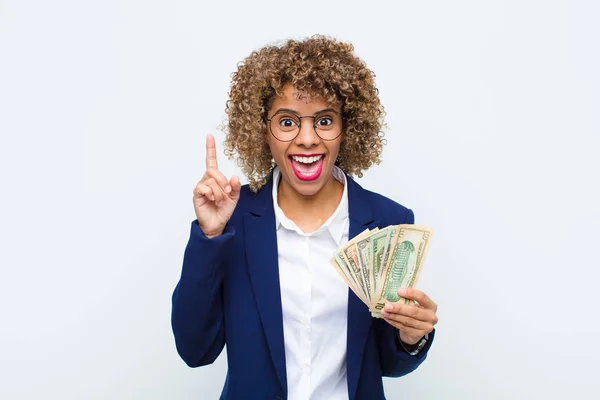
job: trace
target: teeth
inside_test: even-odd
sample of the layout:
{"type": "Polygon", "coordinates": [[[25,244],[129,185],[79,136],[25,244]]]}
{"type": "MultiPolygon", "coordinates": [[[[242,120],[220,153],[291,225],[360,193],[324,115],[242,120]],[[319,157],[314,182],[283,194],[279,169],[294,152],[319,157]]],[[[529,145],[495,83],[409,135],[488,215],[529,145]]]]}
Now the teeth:
{"type": "Polygon", "coordinates": [[[322,155],[318,155],[316,156],[304,157],[296,156],[292,156],[293,159],[298,162],[308,164],[313,163],[319,160],[324,156],[322,155]]]}

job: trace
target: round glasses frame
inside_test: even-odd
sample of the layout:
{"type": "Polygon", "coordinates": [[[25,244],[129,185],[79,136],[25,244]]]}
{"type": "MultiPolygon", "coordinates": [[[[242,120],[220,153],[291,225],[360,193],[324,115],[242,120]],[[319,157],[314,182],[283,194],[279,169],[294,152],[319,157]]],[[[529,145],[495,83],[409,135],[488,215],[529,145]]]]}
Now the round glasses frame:
{"type": "Polygon", "coordinates": [[[277,137],[273,132],[271,126],[272,118],[280,114],[286,114],[286,112],[278,112],[274,114],[271,118],[266,117],[266,121],[268,121],[268,127],[271,134],[274,138],[282,142],[290,142],[296,139],[300,132],[302,127],[301,122],[302,118],[313,118],[313,129],[315,133],[321,140],[328,141],[332,141],[337,139],[343,132],[344,115],[338,111],[332,110],[328,110],[313,116],[296,116],[299,120],[298,130],[295,136],[288,140],[283,140],[277,137]],[[319,135],[316,123],[317,118],[321,117],[321,114],[325,114],[328,112],[332,112],[339,115],[342,119],[342,128],[337,136],[333,138],[329,139],[324,138],[320,135],[319,135]]]}

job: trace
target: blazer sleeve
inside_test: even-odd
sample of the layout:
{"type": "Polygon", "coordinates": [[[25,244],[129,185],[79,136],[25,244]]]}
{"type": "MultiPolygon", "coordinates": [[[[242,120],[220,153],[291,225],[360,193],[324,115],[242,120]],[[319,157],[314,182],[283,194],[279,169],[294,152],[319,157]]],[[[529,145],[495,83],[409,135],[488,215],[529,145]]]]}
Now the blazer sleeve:
{"type": "MultiPolygon", "coordinates": [[[[378,347],[383,375],[390,377],[399,377],[407,374],[415,370],[426,359],[427,353],[432,344],[435,334],[435,330],[429,334],[429,340],[422,350],[415,356],[409,354],[401,345],[397,329],[381,319],[374,320],[374,327],[377,338],[378,347]]],[[[403,224],[414,224],[414,215],[413,211],[409,209],[404,219],[403,224]]]]}
{"type": "Polygon", "coordinates": [[[235,231],[229,224],[222,235],[210,239],[205,236],[195,220],[191,225],[190,237],[185,250],[181,276],[172,296],[172,306],[171,323],[178,353],[188,366],[195,367],[210,364],[219,356],[225,344],[225,335],[223,317],[222,285],[226,268],[226,254],[231,245],[235,231]]]}
{"type": "Polygon", "coordinates": [[[376,333],[378,337],[378,343],[383,376],[394,377],[399,377],[408,374],[418,368],[421,363],[426,359],[428,351],[432,344],[435,334],[435,330],[430,333],[428,342],[420,352],[414,356],[409,354],[401,345],[399,339],[398,330],[383,320],[379,319],[374,321],[376,333]]]}

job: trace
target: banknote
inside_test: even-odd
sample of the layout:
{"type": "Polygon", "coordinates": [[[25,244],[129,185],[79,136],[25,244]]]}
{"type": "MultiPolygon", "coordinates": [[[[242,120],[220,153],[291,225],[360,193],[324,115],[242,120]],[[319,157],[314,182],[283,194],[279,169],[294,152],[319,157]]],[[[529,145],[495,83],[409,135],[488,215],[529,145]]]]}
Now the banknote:
{"type": "Polygon", "coordinates": [[[362,273],[358,258],[354,251],[347,251],[347,249],[352,247],[358,241],[374,232],[367,229],[348,242],[343,248],[339,249],[334,256],[335,262],[347,278],[352,282],[353,290],[361,300],[367,304],[371,303],[370,302],[362,275],[362,273]]]}
{"type": "Polygon", "coordinates": [[[373,282],[372,287],[373,293],[376,293],[379,274],[381,267],[381,265],[385,263],[386,253],[393,234],[397,226],[389,226],[374,233],[370,238],[372,261],[368,264],[364,264],[362,265],[370,270],[371,281],[373,282]]]}
{"type": "Polygon", "coordinates": [[[355,264],[351,265],[345,253],[344,249],[352,245],[363,238],[369,235],[372,231],[366,229],[348,242],[345,246],[338,250],[331,260],[331,263],[338,272],[343,275],[344,280],[348,279],[351,283],[350,287],[353,291],[364,303],[369,304],[369,301],[367,297],[367,292],[364,286],[364,281],[358,277],[360,277],[359,266],[355,264]]]}
{"type": "MultiPolygon", "coordinates": [[[[416,284],[424,263],[430,244],[433,234],[433,230],[422,226],[408,225],[399,225],[396,231],[395,236],[390,245],[389,257],[385,264],[381,268],[377,290],[371,302],[371,311],[373,316],[380,317],[380,313],[386,302],[397,302],[401,300],[398,291],[401,288],[413,288],[416,284]]],[[[402,299],[405,304],[409,304],[411,301],[407,299],[402,299]]]]}
{"type": "Polygon", "coordinates": [[[374,282],[372,279],[369,269],[364,267],[372,264],[371,246],[370,241],[371,235],[358,241],[353,247],[356,248],[360,269],[367,293],[367,299],[370,304],[372,294],[375,292],[373,286],[374,282]]]}
{"type": "Polygon", "coordinates": [[[364,276],[358,255],[358,250],[355,244],[351,244],[343,249],[341,258],[347,263],[348,268],[349,268],[354,279],[359,287],[361,288],[365,298],[367,299],[367,304],[371,303],[367,285],[365,281],[364,276]]]}
{"type": "Polygon", "coordinates": [[[368,302],[364,295],[355,284],[352,277],[349,272],[347,267],[344,263],[339,257],[336,256],[330,260],[330,263],[346,283],[359,299],[368,305],[368,302]]]}

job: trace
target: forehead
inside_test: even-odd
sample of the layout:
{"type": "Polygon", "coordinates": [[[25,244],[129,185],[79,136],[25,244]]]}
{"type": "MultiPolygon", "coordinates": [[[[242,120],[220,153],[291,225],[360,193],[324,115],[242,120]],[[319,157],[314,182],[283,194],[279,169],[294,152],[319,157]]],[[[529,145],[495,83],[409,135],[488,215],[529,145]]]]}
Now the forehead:
{"type": "Polygon", "coordinates": [[[293,109],[297,111],[307,110],[313,112],[317,110],[328,108],[339,108],[327,102],[324,98],[317,96],[312,96],[308,93],[297,89],[291,85],[286,85],[280,93],[280,95],[275,97],[272,104],[271,109],[276,110],[279,108],[286,108],[293,109]]]}

